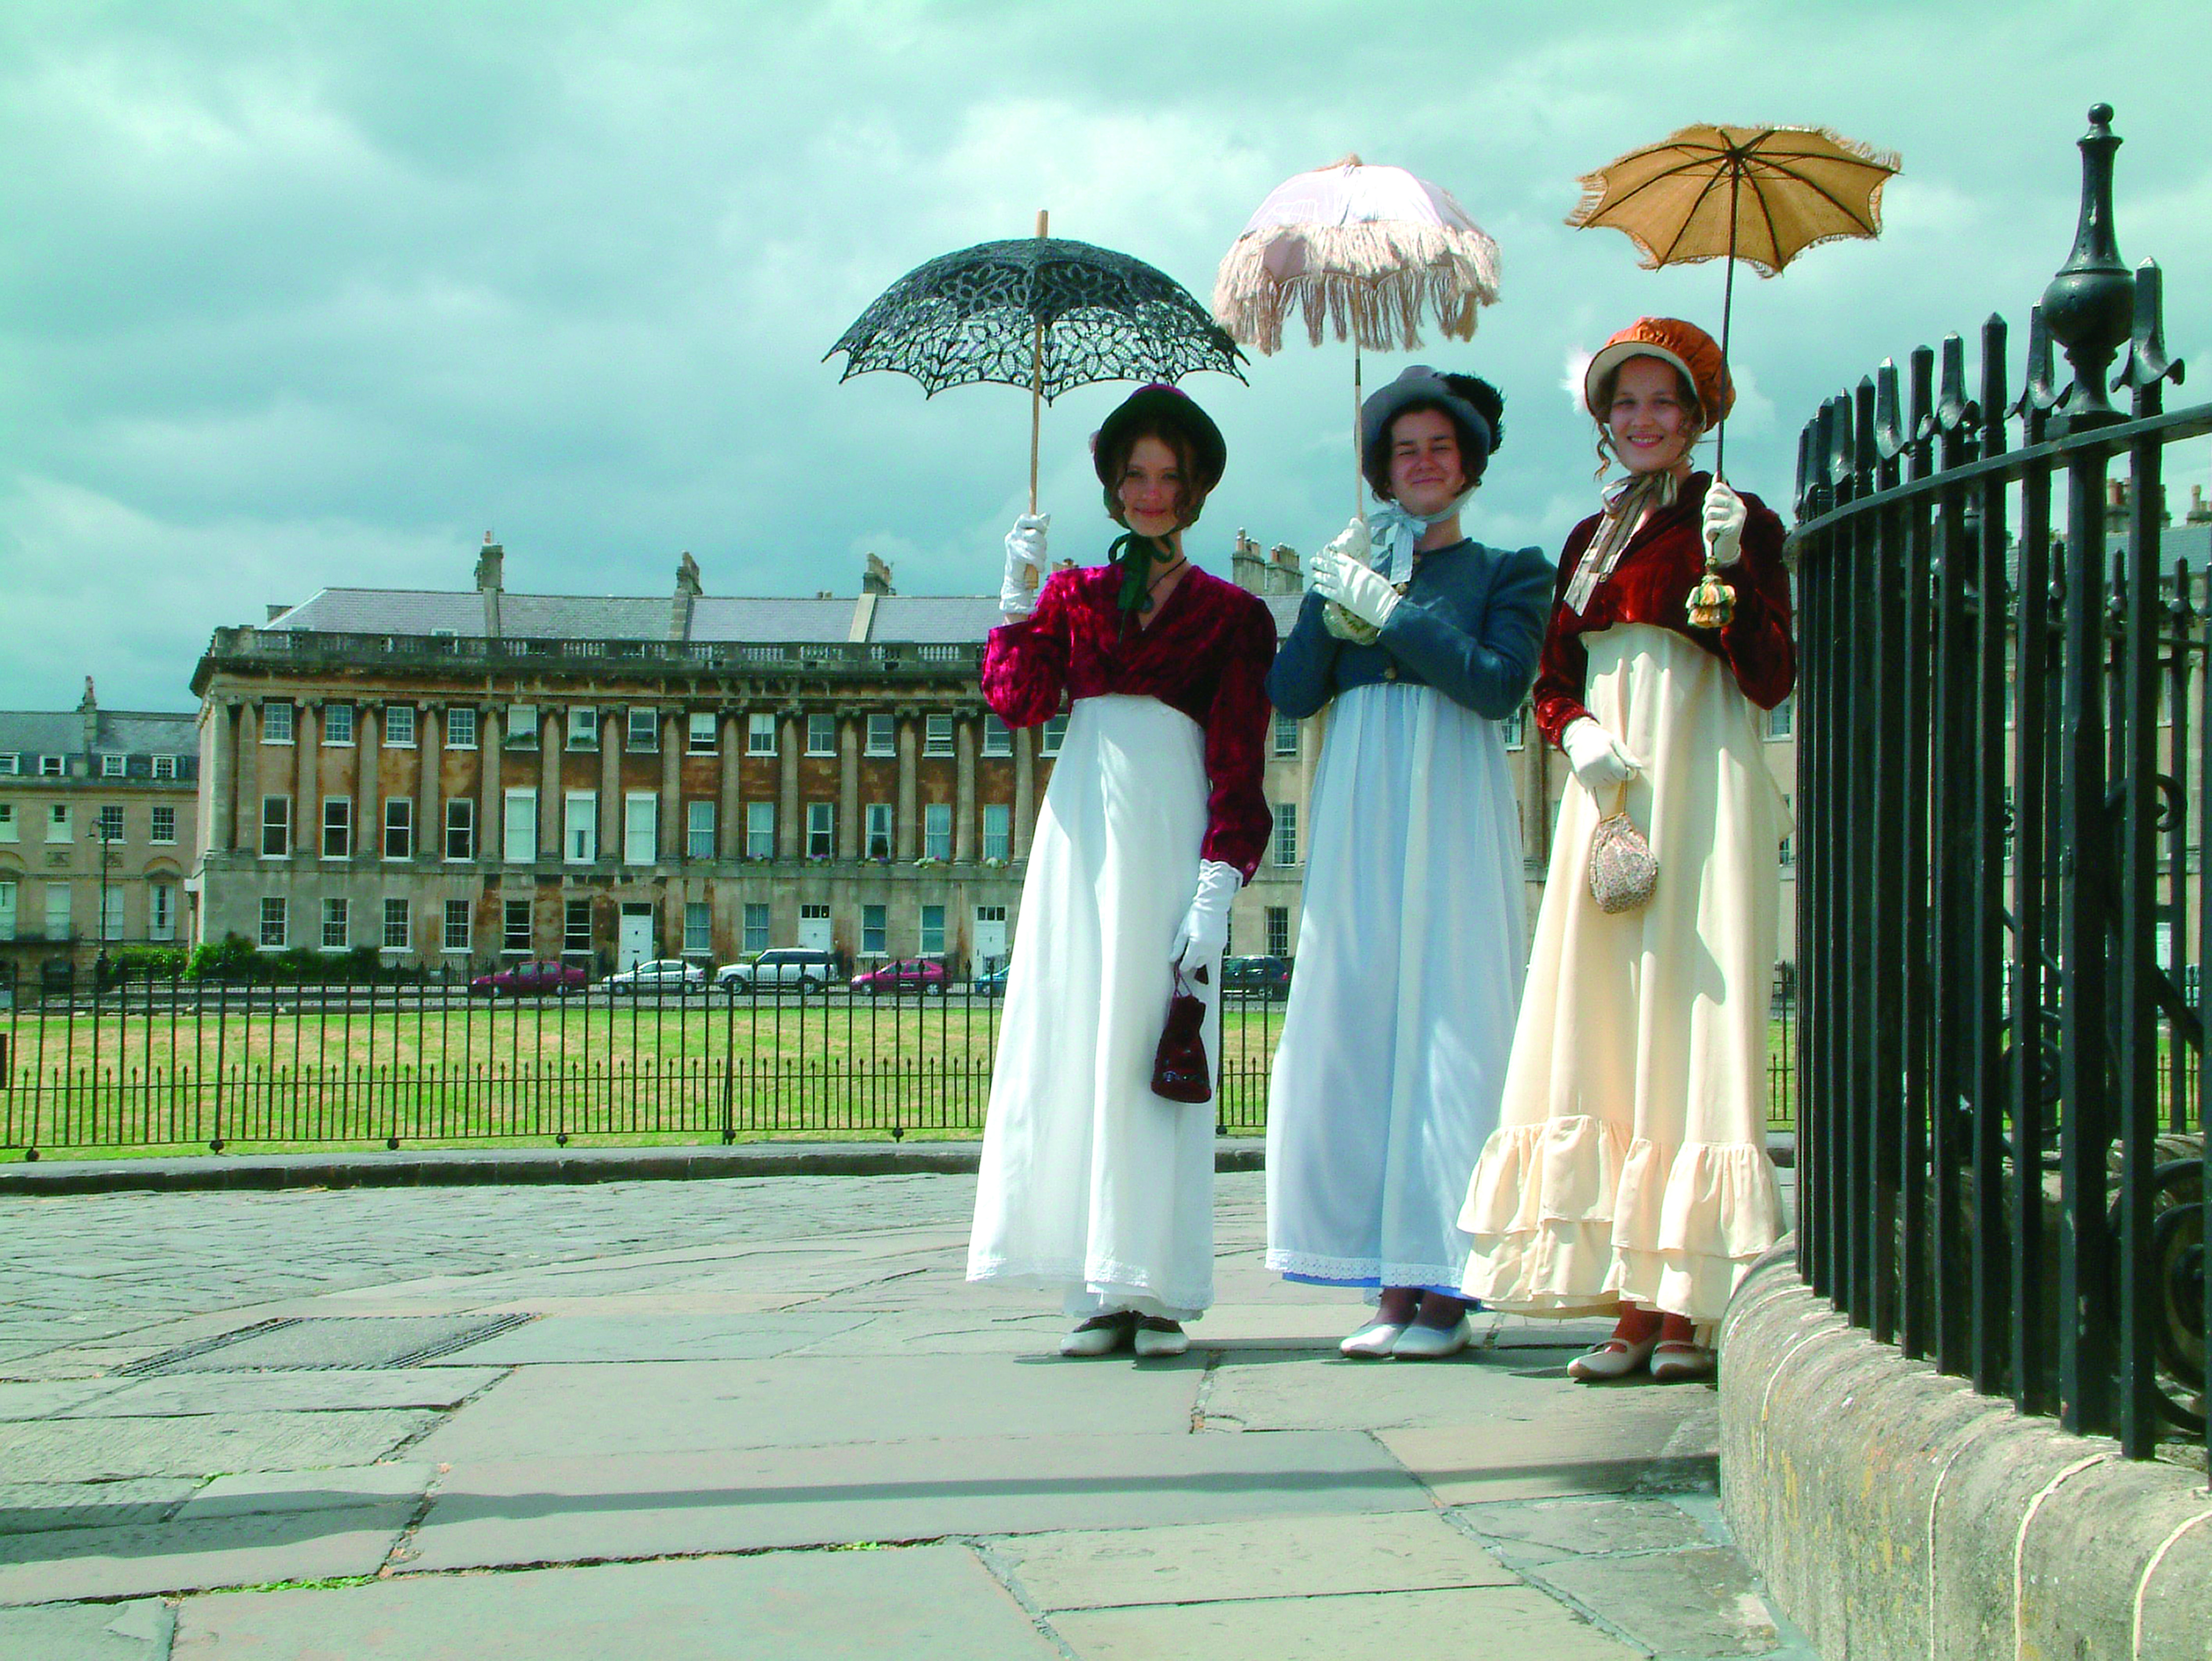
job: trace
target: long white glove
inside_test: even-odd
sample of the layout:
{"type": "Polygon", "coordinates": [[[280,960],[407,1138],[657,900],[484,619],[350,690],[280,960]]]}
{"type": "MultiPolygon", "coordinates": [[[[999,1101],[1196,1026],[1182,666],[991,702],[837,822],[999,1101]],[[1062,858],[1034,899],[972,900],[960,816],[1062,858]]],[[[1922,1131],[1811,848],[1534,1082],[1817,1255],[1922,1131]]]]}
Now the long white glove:
{"type": "Polygon", "coordinates": [[[1380,574],[1343,554],[1333,554],[1327,549],[1316,557],[1313,586],[1325,599],[1337,602],[1346,613],[1376,628],[1382,627],[1401,598],[1391,583],[1380,574]]]}
{"type": "Polygon", "coordinates": [[[1561,734],[1561,745],[1579,784],[1594,796],[1620,786],[1640,773],[1643,764],[1594,718],[1583,716],[1570,723],[1561,734]]]}
{"type": "Polygon", "coordinates": [[[1325,566],[1333,566],[1339,557],[1349,557],[1364,568],[1369,564],[1371,555],[1371,540],[1364,519],[1355,517],[1342,532],[1308,557],[1306,563],[1306,587],[1310,592],[1319,589],[1320,574],[1325,566]]]}
{"type": "Polygon", "coordinates": [[[1742,498],[1724,482],[1717,478],[1708,490],[1703,505],[1703,532],[1705,544],[1713,550],[1716,563],[1723,567],[1735,563],[1741,557],[1742,535],[1747,519],[1747,508],[1742,498]]]}
{"type": "MultiPolygon", "coordinates": [[[[1230,908],[1242,884],[1241,872],[1222,861],[1201,861],[1195,892],[1170,950],[1185,977],[1194,977],[1200,969],[1215,969],[1228,941],[1230,908]]],[[[1210,973],[1209,981],[1218,980],[1218,973],[1210,973]]]]}
{"type": "Polygon", "coordinates": [[[1044,576],[1049,514],[1024,514],[1018,517],[1005,539],[1006,559],[1000,598],[1002,614],[1011,619],[1028,617],[1035,607],[1036,591],[1027,580],[1027,572],[1036,570],[1040,588],[1044,576]]]}

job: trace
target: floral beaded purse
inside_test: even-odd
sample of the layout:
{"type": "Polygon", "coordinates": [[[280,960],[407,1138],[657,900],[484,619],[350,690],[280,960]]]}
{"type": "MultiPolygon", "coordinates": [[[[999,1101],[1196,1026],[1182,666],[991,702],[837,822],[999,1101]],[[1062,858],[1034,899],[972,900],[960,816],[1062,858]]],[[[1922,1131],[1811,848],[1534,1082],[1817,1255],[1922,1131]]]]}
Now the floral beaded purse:
{"type": "Polygon", "coordinates": [[[1593,898],[1601,910],[1611,915],[1633,910],[1648,903],[1656,885],[1659,867],[1646,839],[1626,814],[1625,783],[1617,795],[1613,811],[1599,821],[1593,832],[1589,867],[1589,881],[1593,898]]]}

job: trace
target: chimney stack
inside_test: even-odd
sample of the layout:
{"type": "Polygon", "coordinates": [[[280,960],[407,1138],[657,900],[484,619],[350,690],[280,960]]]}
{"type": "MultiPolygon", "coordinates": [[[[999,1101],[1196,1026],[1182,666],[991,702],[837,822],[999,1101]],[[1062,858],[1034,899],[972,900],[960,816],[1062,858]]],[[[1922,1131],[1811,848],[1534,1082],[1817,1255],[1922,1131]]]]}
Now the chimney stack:
{"type": "Polygon", "coordinates": [[[892,586],[891,567],[873,552],[869,552],[866,558],[861,588],[862,594],[890,595],[896,592],[892,586]]]}
{"type": "Polygon", "coordinates": [[[678,568],[668,637],[672,641],[681,642],[690,639],[694,603],[702,592],[699,566],[689,551],[685,551],[681,556],[678,568]]]}
{"type": "Polygon", "coordinates": [[[484,532],[484,543],[477,564],[475,576],[476,587],[483,598],[485,634],[489,639],[501,636],[500,596],[503,589],[503,546],[495,542],[491,531],[484,532]]]}
{"type": "Polygon", "coordinates": [[[96,745],[98,732],[98,713],[94,678],[88,675],[85,678],[84,694],[77,708],[81,718],[83,751],[89,756],[96,745]]]}

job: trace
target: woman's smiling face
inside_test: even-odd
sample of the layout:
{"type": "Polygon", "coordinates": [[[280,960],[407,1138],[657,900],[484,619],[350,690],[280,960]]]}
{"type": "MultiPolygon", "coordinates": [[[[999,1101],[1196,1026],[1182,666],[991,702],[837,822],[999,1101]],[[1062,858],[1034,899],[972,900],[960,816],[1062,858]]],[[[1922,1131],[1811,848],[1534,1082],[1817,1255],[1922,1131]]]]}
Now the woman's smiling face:
{"type": "Polygon", "coordinates": [[[1683,396],[1680,375],[1673,365],[1656,357],[1639,356],[1627,359],[1616,372],[1606,425],[1614,453],[1632,472],[1640,474],[1669,471],[1686,464],[1688,451],[1700,432],[1691,406],[1683,396]]]}
{"type": "Polygon", "coordinates": [[[1135,441],[1117,490],[1124,524],[1140,536],[1166,538],[1182,526],[1177,503],[1183,487],[1182,473],[1174,451],[1159,438],[1147,434],[1135,441]]]}
{"type": "Polygon", "coordinates": [[[1438,409],[1418,409],[1400,416],[1390,424],[1389,478],[1393,499],[1409,514],[1424,517],[1441,513],[1468,488],[1468,478],[1452,420],[1438,409]]]}

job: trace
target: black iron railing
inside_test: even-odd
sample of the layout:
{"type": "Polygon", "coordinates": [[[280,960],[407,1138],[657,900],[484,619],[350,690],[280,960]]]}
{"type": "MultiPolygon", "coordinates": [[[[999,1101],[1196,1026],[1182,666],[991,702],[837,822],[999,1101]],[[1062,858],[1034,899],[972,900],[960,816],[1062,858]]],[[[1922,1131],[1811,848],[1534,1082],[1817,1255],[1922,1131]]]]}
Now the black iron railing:
{"type": "Polygon", "coordinates": [[[2078,243],[2031,319],[2023,385],[2008,380],[2005,322],[1984,325],[1975,383],[1956,335],[1825,405],[1802,438],[1795,557],[1802,605],[1801,964],[1800,1262],[1812,1284],[1875,1336],[2079,1432],[2114,1433],[2138,1457],[2177,1427],[2203,1433],[2204,1341],[2212,1311],[2204,1271],[2203,1037],[2212,1019],[2202,872],[2212,819],[2202,759],[2212,707],[2205,663],[2204,575],[2167,547],[2162,470],[2166,447],[2212,433],[2212,405],[2168,412],[2158,269],[2122,267],[2112,235],[2111,109],[2091,111],[2078,243]],[[2124,347],[2117,378],[2132,409],[2111,408],[2105,377],[2124,347]],[[2054,342],[2074,370],[2070,386],[2054,375],[2054,342]]]}

